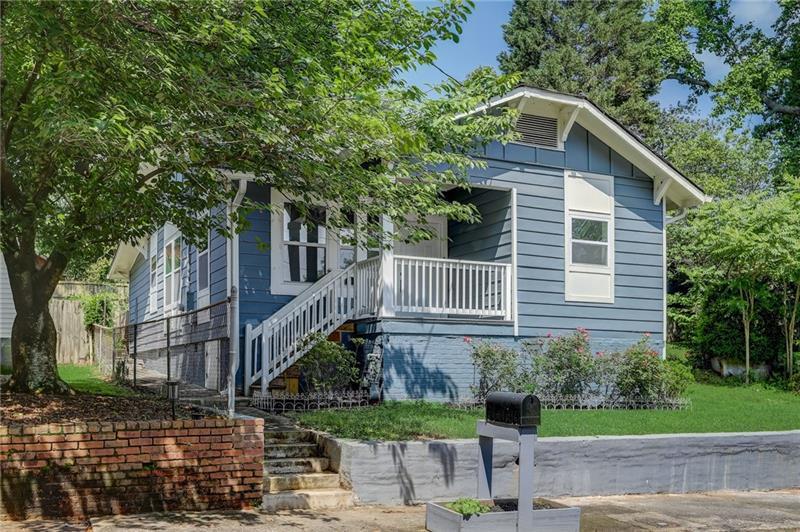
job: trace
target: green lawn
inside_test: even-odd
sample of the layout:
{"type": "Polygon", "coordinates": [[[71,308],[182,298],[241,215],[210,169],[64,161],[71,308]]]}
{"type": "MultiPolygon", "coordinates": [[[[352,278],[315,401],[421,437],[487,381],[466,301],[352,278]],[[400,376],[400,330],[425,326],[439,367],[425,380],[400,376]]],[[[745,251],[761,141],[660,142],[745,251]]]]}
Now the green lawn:
{"type": "MultiPolygon", "coordinates": [[[[539,435],[544,436],[570,436],[713,432],[760,431],[800,429],[800,396],[755,385],[748,387],[717,386],[706,384],[692,384],[687,393],[693,404],[689,409],[678,411],[644,410],[568,411],[543,411],[539,435]]],[[[319,411],[291,414],[301,423],[345,438],[391,440],[438,438],[475,438],[475,420],[484,418],[482,410],[458,411],[439,404],[423,402],[388,402],[379,406],[353,410],[319,411]]]]}
{"type": "Polygon", "coordinates": [[[123,397],[136,395],[131,389],[113,384],[102,377],[96,367],[92,366],[71,364],[58,365],[59,376],[77,392],[97,395],[114,396],[119,396],[123,397]]]}

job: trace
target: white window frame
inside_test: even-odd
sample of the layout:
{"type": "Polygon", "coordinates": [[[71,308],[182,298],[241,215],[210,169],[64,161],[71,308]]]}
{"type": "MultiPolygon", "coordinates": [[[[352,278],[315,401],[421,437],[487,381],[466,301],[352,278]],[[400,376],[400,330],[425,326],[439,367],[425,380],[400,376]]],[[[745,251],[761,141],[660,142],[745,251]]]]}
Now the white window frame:
{"type": "Polygon", "coordinates": [[[182,282],[184,262],[179,256],[179,267],[175,270],[167,272],[167,248],[172,246],[174,254],[174,246],[175,242],[181,241],[181,254],[183,249],[184,244],[181,233],[172,225],[170,233],[165,227],[164,238],[163,271],[162,269],[164,293],[163,302],[164,313],[175,313],[180,309],[182,290],[182,282]],[[167,303],[167,277],[170,276],[174,287],[173,291],[176,296],[173,300],[167,303]]]}
{"type": "MultiPolygon", "coordinates": [[[[273,207],[270,218],[271,228],[270,250],[271,254],[270,261],[271,278],[270,283],[270,290],[273,295],[297,295],[315,283],[309,282],[289,281],[289,272],[283,269],[284,259],[284,242],[283,225],[284,203],[294,200],[272,187],[270,200],[273,207]]],[[[326,225],[326,242],[324,246],[326,257],[326,274],[331,271],[331,261],[335,259],[337,264],[339,251],[338,238],[326,225]]],[[[326,217],[330,207],[326,206],[326,217]]]]}
{"type": "Polygon", "coordinates": [[[206,246],[204,250],[196,249],[196,264],[197,274],[196,279],[197,287],[196,304],[197,308],[202,308],[208,306],[210,302],[211,267],[210,262],[211,236],[211,231],[208,231],[206,238],[206,246]],[[204,254],[207,262],[206,281],[206,287],[203,289],[200,288],[200,260],[204,254]]]}
{"type": "Polygon", "coordinates": [[[147,315],[152,315],[157,314],[159,310],[158,305],[158,281],[159,277],[158,258],[158,237],[159,231],[155,231],[149,239],[148,264],[149,301],[147,315]],[[155,265],[152,263],[155,258],[155,265]]]}
{"type": "MultiPolygon", "coordinates": [[[[570,302],[614,303],[615,291],[615,212],[614,176],[608,175],[566,170],[564,176],[564,211],[565,221],[564,225],[565,243],[565,301],[570,302]],[[572,222],[574,218],[602,221],[607,223],[608,238],[607,247],[607,265],[595,265],[572,262],[572,222]],[[581,178],[607,181],[609,190],[607,211],[585,210],[570,207],[570,199],[568,195],[568,182],[569,178],[581,178]],[[572,273],[591,273],[608,275],[610,279],[610,297],[589,296],[570,292],[568,276],[572,273]]],[[[584,241],[593,244],[601,244],[600,242],[584,241]]]]}

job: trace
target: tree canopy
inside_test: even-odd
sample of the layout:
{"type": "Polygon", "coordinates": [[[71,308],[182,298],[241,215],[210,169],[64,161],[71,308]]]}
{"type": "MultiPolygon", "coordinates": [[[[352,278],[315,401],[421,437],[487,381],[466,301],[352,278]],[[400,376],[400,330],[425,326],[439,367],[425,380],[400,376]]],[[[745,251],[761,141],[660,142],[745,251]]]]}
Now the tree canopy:
{"type": "Polygon", "coordinates": [[[794,175],[800,173],[800,74],[800,0],[779,0],[781,13],[772,28],[774,34],[768,35],[752,23],[737,24],[730,10],[730,0],[667,0],[659,2],[655,13],[657,49],[664,69],[681,82],[693,88],[696,93],[710,93],[715,101],[715,113],[725,115],[738,127],[746,115],[760,115],[765,122],[756,131],[763,135],[775,134],[785,171],[794,175]],[[707,51],[721,58],[729,68],[727,74],[718,82],[709,81],[701,55],[707,51]]]}
{"type": "MultiPolygon", "coordinates": [[[[463,184],[466,169],[477,163],[467,156],[476,140],[508,139],[511,114],[477,115],[455,120],[458,115],[509,89],[515,80],[482,72],[463,84],[452,80],[435,88],[435,97],[398,80],[398,72],[434,61],[433,46],[439,40],[455,39],[471,3],[454,0],[421,11],[402,0],[282,2],[277,0],[184,2],[175,0],[142,0],[134,2],[2,2],[2,202],[2,250],[8,268],[17,314],[12,336],[14,386],[22,390],[62,390],[55,373],[55,332],[46,304],[69,262],[95,258],[112,244],[140,239],[169,220],[189,239],[198,240],[211,227],[227,232],[224,220],[199,214],[234,197],[230,175],[244,172],[293,196],[301,208],[320,203],[356,206],[367,214],[387,213],[401,226],[405,214],[442,214],[466,220],[476,215],[471,206],[445,202],[438,193],[443,183],[463,184]],[[36,255],[45,252],[44,266],[37,266],[36,255]]],[[[236,215],[236,229],[243,227],[243,210],[236,215]]]]}
{"type": "Polygon", "coordinates": [[[634,131],[646,135],[652,132],[658,118],[658,104],[649,99],[658,93],[664,75],[655,49],[653,21],[645,20],[645,0],[605,1],[583,0],[515,0],[508,23],[504,25],[504,36],[509,48],[498,57],[502,72],[521,72],[523,81],[537,87],[586,96],[634,131]]]}

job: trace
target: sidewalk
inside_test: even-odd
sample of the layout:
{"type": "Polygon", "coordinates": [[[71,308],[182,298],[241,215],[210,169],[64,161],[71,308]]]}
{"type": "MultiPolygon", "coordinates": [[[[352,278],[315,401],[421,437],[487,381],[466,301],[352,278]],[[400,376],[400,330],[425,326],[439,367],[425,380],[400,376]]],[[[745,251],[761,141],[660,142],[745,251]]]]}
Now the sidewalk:
{"type": "MultiPolygon", "coordinates": [[[[679,495],[636,495],[605,497],[563,498],[557,500],[562,503],[580,506],[582,510],[582,531],[699,530],[800,530],[800,488],[767,492],[720,492],[679,495]]],[[[237,531],[241,530],[271,532],[305,531],[340,532],[357,530],[391,532],[423,531],[425,522],[424,506],[408,507],[359,507],[345,510],[285,512],[274,515],[262,514],[256,511],[232,512],[178,512],[166,514],[147,514],[93,518],[90,522],[70,524],[47,521],[34,521],[1,525],[4,531],[87,531],[97,532],[159,530],[164,531],[237,531]]]]}

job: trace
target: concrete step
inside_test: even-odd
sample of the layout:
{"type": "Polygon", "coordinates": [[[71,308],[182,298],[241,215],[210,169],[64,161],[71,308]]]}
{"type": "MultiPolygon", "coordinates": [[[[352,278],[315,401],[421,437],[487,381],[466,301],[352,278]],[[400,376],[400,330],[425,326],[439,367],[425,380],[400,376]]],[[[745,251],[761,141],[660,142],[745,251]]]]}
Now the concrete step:
{"type": "Polygon", "coordinates": [[[293,490],[276,493],[264,493],[261,510],[267,512],[274,512],[282,510],[309,509],[327,509],[346,508],[353,505],[353,496],[351,491],[336,488],[332,489],[293,490]]]}
{"type": "Polygon", "coordinates": [[[320,473],[329,469],[329,462],[328,458],[311,457],[309,458],[286,458],[268,459],[264,460],[264,471],[266,475],[273,474],[304,473],[320,473]]]}
{"type": "Polygon", "coordinates": [[[305,442],[312,441],[312,433],[307,431],[290,429],[283,429],[279,430],[264,430],[265,446],[268,445],[298,442],[305,442]]]}
{"type": "Polygon", "coordinates": [[[339,473],[296,473],[294,474],[266,475],[264,479],[264,489],[266,493],[272,493],[290,490],[327,489],[339,488],[340,484],[339,473]]]}
{"type": "Polygon", "coordinates": [[[283,443],[278,444],[270,443],[265,443],[264,452],[264,456],[269,459],[288,458],[302,458],[315,457],[318,453],[318,449],[315,443],[299,442],[283,443]]]}

